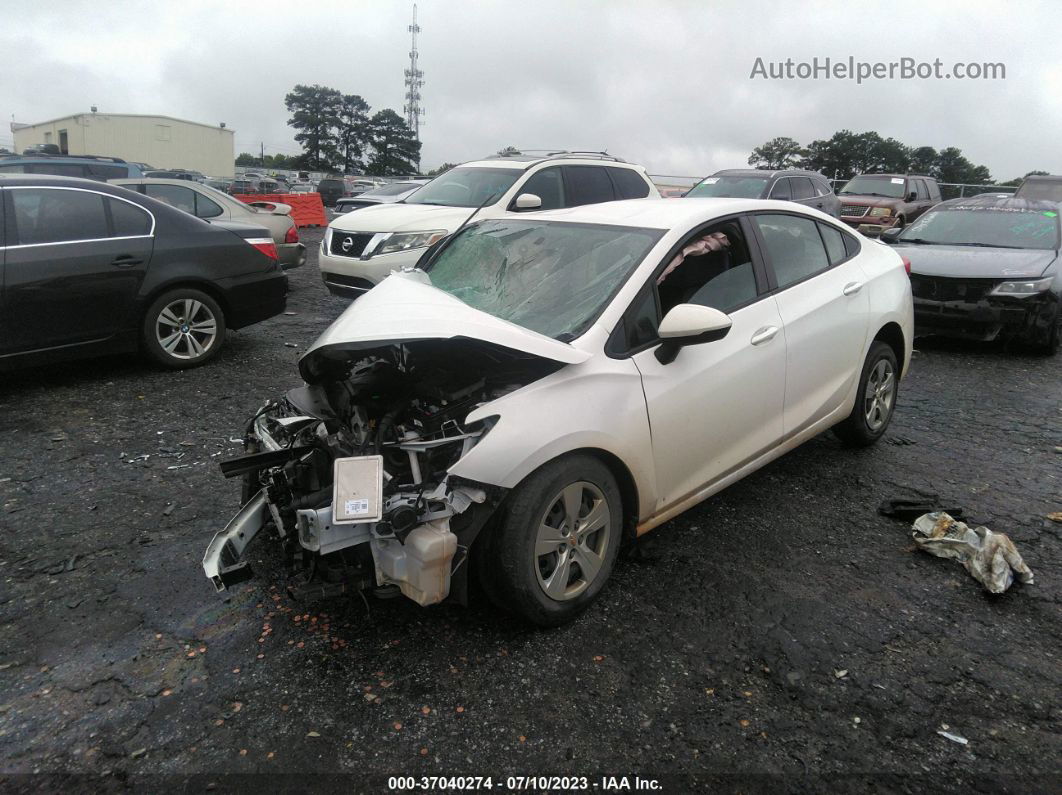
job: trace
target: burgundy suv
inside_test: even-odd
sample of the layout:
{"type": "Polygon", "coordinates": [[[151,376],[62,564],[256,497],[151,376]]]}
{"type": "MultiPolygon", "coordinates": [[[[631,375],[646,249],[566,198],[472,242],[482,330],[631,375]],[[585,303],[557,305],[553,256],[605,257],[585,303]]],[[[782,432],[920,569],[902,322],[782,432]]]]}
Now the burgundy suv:
{"type": "Polygon", "coordinates": [[[942,200],[938,183],[934,178],[920,175],[864,174],[853,178],[836,193],[841,202],[840,219],[863,234],[877,235],[887,229],[902,228],[942,200]]]}

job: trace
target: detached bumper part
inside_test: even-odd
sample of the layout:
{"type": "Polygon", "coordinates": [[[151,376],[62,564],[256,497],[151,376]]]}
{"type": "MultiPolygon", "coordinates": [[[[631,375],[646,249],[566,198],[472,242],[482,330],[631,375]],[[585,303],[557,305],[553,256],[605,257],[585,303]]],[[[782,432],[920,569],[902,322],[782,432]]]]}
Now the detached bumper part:
{"type": "Polygon", "coordinates": [[[208,546],[203,559],[203,568],[206,575],[214,584],[218,592],[248,579],[253,575],[250,566],[242,560],[244,551],[263,526],[267,513],[266,497],[264,491],[260,491],[243,506],[222,531],[216,534],[208,546]]]}

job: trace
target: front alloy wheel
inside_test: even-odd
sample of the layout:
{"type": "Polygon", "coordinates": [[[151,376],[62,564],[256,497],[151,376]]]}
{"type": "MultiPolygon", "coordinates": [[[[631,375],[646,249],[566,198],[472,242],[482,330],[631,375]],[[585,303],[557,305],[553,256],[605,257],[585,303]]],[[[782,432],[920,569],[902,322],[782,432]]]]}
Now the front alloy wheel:
{"type": "Polygon", "coordinates": [[[607,500],[598,487],[591,483],[581,481],[567,486],[551,500],[540,520],[536,543],[536,572],[539,585],[550,598],[560,601],[570,600],[584,592],[599,574],[604,564],[611,540],[611,516],[607,500]]]}
{"type": "Polygon", "coordinates": [[[574,454],[549,463],[536,470],[511,492],[499,514],[499,522],[478,541],[473,552],[482,585],[493,602],[540,626],[556,626],[570,621],[595,600],[610,575],[618,553],[623,517],[622,501],[615,478],[602,461],[590,455],[574,454]]]}

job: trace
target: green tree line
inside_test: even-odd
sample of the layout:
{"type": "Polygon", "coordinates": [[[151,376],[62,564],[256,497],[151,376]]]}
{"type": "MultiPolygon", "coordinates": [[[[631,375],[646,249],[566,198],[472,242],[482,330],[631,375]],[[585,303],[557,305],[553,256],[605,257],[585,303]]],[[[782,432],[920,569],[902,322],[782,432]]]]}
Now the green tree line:
{"type": "MultiPolygon", "coordinates": [[[[944,183],[975,184],[995,184],[987,167],[971,163],[956,146],[938,150],[929,146],[911,147],[893,138],[884,138],[874,131],[855,133],[842,129],[828,139],[813,141],[805,147],[790,137],[777,137],[753,149],[748,160],[749,165],[762,169],[801,168],[820,172],[829,178],[846,179],[861,173],[913,173],[929,175],[944,183]]],[[[998,184],[1017,185],[1021,178],[998,184]]]]}
{"type": "Polygon", "coordinates": [[[421,145],[403,119],[393,109],[384,109],[372,114],[369,104],[359,95],[347,94],[326,86],[298,84],[285,97],[285,105],[291,116],[287,123],[297,131],[294,137],[305,151],[298,156],[271,155],[261,158],[243,152],[236,158],[236,165],[392,176],[418,173],[421,145]]]}

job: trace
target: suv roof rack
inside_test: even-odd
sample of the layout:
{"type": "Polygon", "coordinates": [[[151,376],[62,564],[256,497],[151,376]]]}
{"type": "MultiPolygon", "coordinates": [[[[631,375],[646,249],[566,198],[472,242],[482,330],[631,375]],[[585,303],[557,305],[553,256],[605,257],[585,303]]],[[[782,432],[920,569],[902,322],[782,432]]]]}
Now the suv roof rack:
{"type": "Polygon", "coordinates": [[[118,163],[127,163],[124,159],[106,156],[61,154],[47,153],[20,154],[0,154],[0,158],[24,158],[65,159],[94,160],[96,161],[118,163]]]}
{"type": "Polygon", "coordinates": [[[542,149],[521,149],[509,155],[494,154],[483,159],[493,160],[498,159],[511,159],[534,160],[539,161],[549,159],[562,159],[571,158],[607,160],[617,162],[626,163],[627,161],[606,151],[588,150],[542,149]]]}

